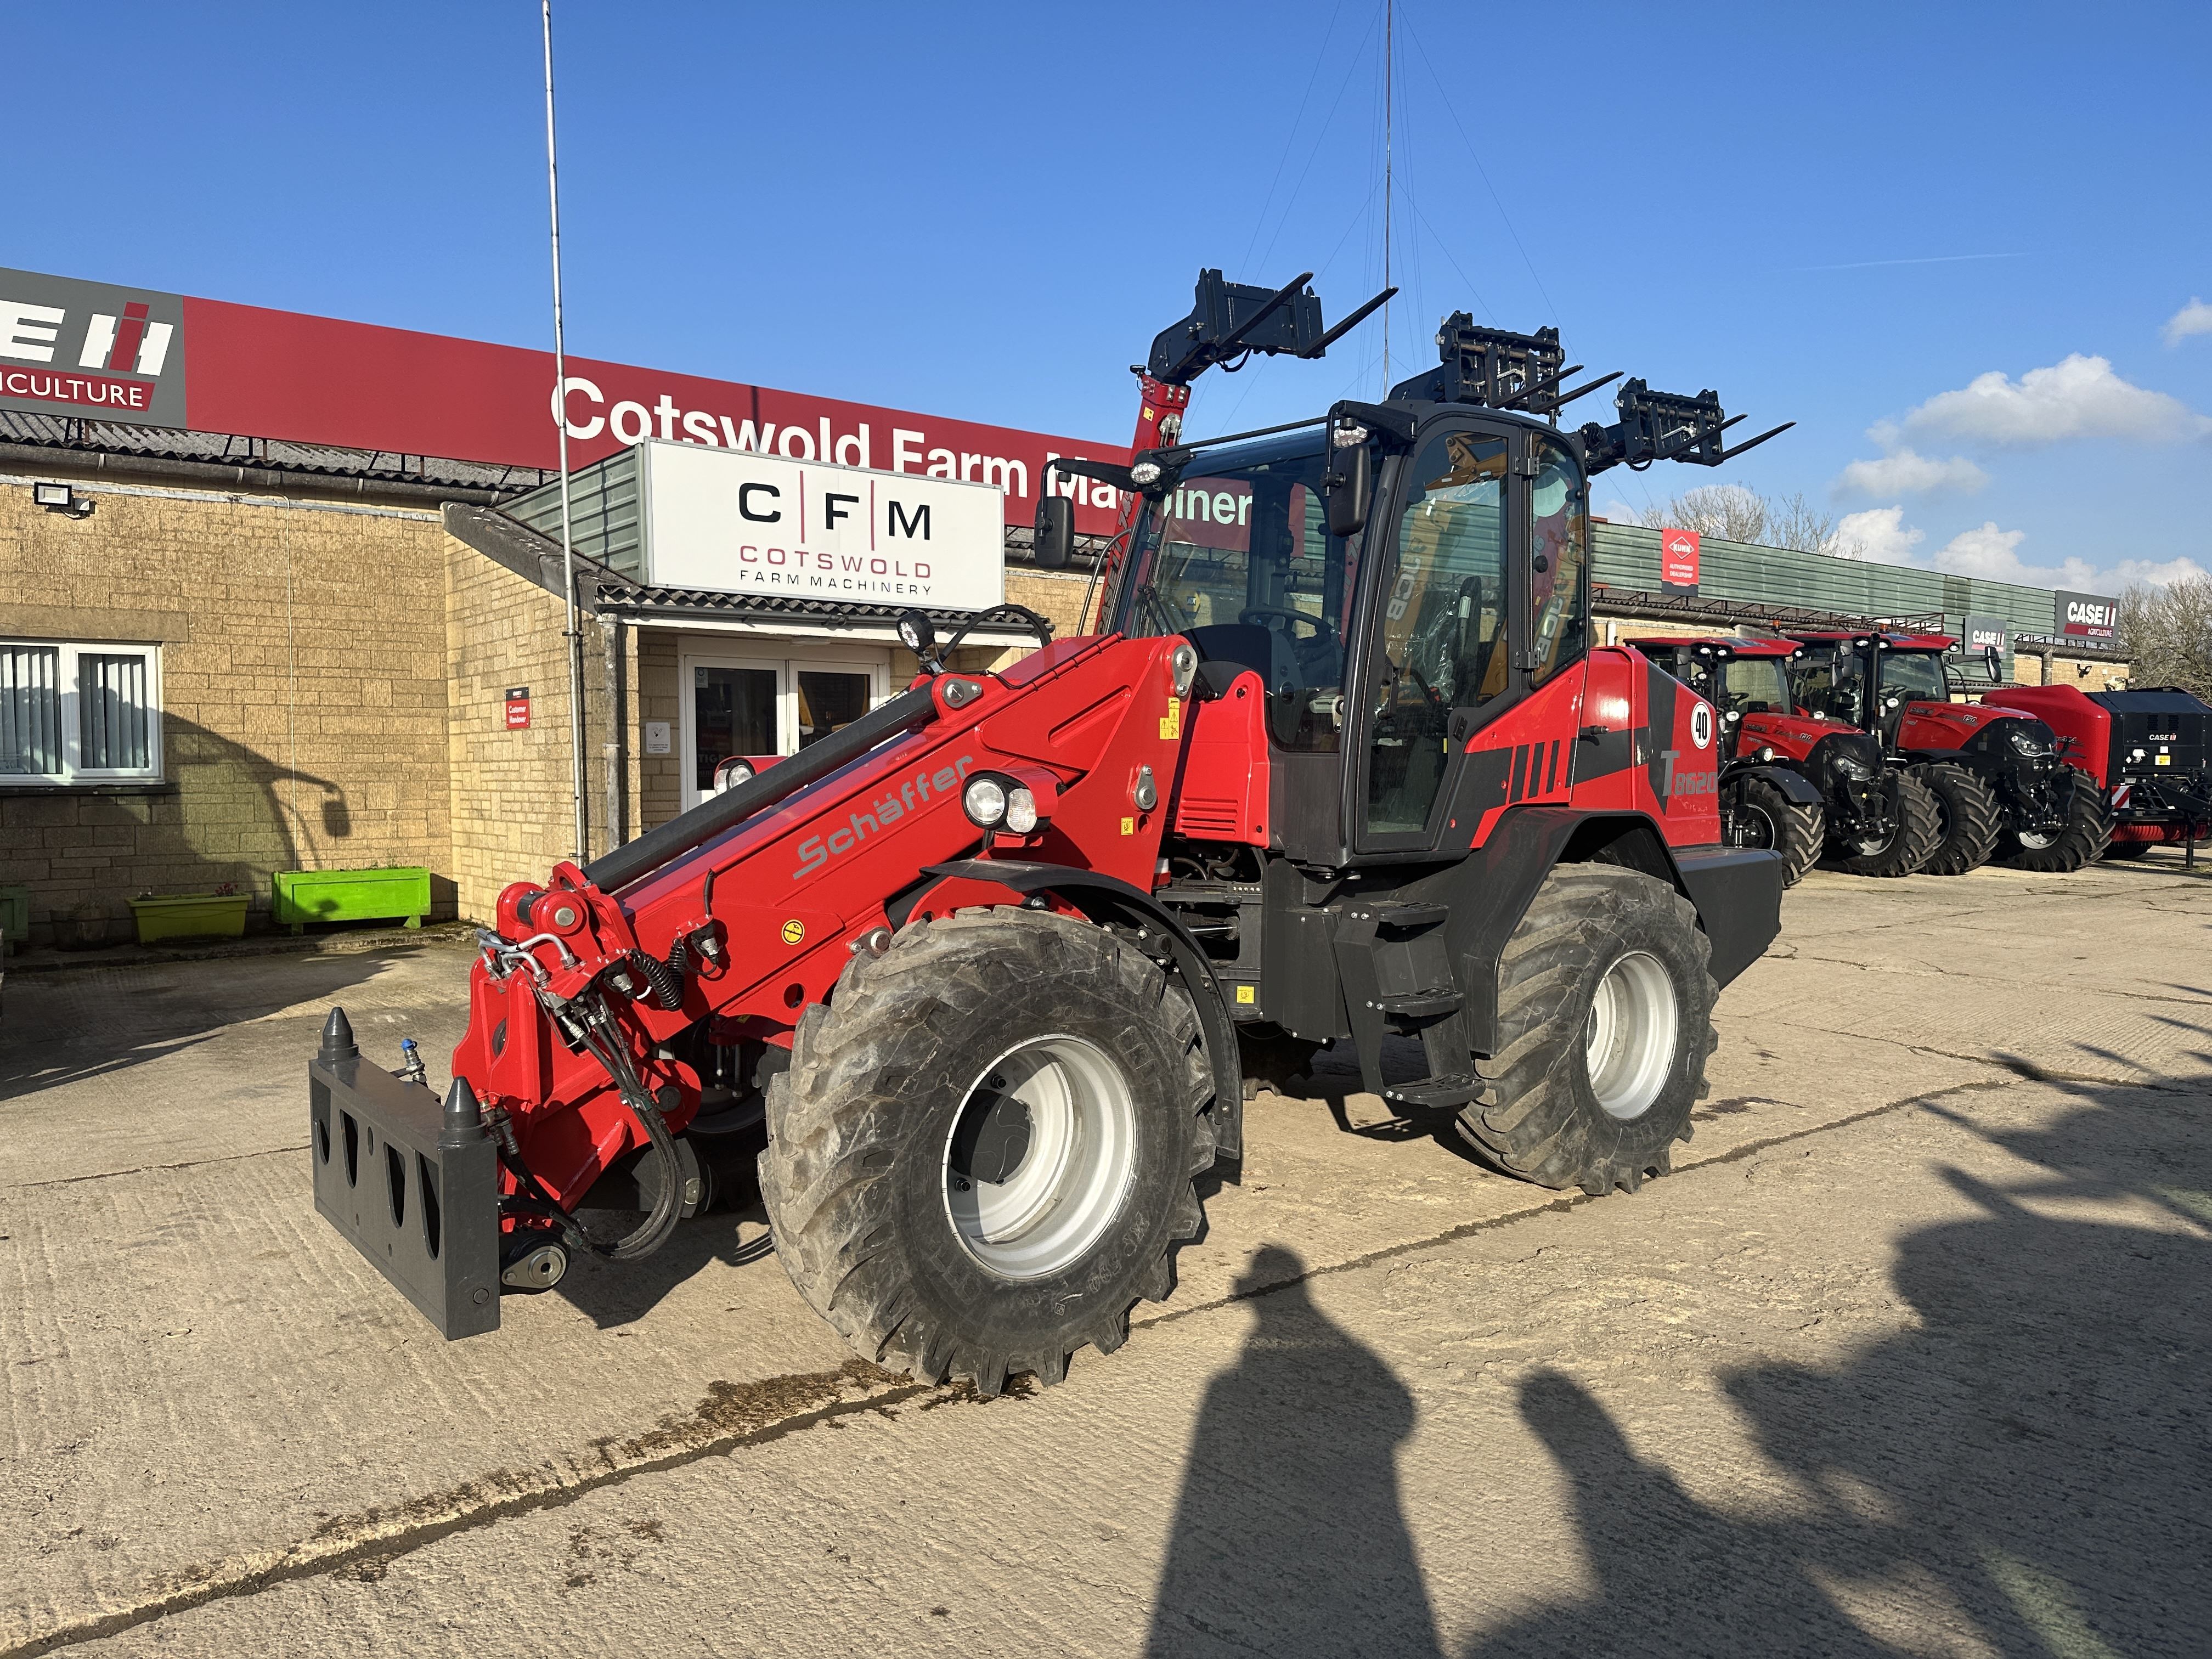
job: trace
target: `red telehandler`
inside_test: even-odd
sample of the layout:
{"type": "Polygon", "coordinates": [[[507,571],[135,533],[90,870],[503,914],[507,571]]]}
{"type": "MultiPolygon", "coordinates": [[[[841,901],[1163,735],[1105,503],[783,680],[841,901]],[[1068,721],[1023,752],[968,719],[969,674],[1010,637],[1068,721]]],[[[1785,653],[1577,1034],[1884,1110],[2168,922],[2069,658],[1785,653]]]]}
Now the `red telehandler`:
{"type": "Polygon", "coordinates": [[[1810,714],[1796,702],[1789,671],[1807,648],[1786,640],[1723,636],[1631,639],[1627,643],[1683,681],[1719,709],[1727,760],[1720,775],[1724,837],[1730,844],[1772,848],[1784,857],[1786,879],[1793,884],[1830,846],[1842,868],[1864,876],[1904,876],[1917,871],[1936,848],[1938,811],[1924,786],[1909,773],[1887,766],[1879,743],[1856,726],[1810,714]]]}
{"type": "MultiPolygon", "coordinates": [[[[1723,460],[1720,402],[1623,388],[1615,423],[1561,431],[1558,337],[1447,326],[1437,374],[1272,432],[1146,449],[1127,467],[1077,462],[1136,498],[1096,635],[1055,641],[997,673],[946,672],[926,617],[901,623],[923,667],[910,687],[842,730],[599,859],[507,888],[471,973],[470,1018],[444,1098],[362,1058],[338,1009],[308,1073],[317,1207],[451,1339],[495,1328],[501,1290],[550,1286],[576,1252],[624,1262],[648,1254],[711,1194],[712,1164],[686,1131],[748,1088],[765,1094],[759,1187],[778,1254],[799,1292],[869,1360],[931,1380],[964,1376],[986,1396],[1022,1371],[1056,1382],[1075,1349],[1119,1346],[1134,1302],[1170,1294],[1176,1249],[1200,1231],[1199,1180],[1243,1152],[1241,1038],[1350,1045],[1368,1086],[1407,1112],[1450,1113],[1481,1157],[1530,1181],[1601,1194],[1664,1171],[1704,1086],[1715,997],[1777,933],[1780,860],[1721,843],[1713,709],[1632,651],[1591,645],[1586,478],[1615,463],[1723,460]],[[644,1219],[622,1238],[593,1237],[575,1217],[615,1193],[644,1219]],[[1383,1069],[1394,1034],[1417,1042],[1427,1073],[1402,1081],[1383,1069]]],[[[1195,318],[1164,335],[1155,378],[1175,384],[1192,350],[1316,355],[1328,341],[1312,293],[1235,289],[1206,272],[1195,318]]],[[[1041,563],[1070,556],[1068,502],[1047,495],[1036,532],[1041,563]]]]}
{"type": "Polygon", "coordinates": [[[1977,685],[1954,671],[1945,658],[1957,642],[1944,634],[1797,632],[1788,636],[1808,647],[1794,674],[1799,699],[1806,707],[1878,736],[1890,761],[1920,779],[1936,799],[1940,821],[1936,848],[1923,867],[1927,873],[1957,876],[1995,858],[2014,867],[2047,872],[2069,872],[2101,857],[2113,831],[2112,811],[2095,779],[2063,752],[2053,729],[2030,705],[2014,702],[2020,690],[2000,684],[1995,647],[1985,653],[1986,678],[1977,685]],[[1953,694],[1981,690],[1979,701],[1958,701],[1953,694]]]}

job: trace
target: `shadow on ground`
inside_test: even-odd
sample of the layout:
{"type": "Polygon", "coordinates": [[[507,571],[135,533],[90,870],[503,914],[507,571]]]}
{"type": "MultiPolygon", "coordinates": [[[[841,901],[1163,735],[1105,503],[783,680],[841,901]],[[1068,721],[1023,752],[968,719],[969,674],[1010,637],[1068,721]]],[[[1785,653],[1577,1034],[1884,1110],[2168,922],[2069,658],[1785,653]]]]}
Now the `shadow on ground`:
{"type": "Polygon", "coordinates": [[[371,951],[325,956],[287,955],[207,963],[152,964],[10,975],[4,1018],[0,1018],[0,1102],[111,1073],[196,1046],[224,1031],[300,1003],[343,1000],[343,991],[368,981],[423,946],[404,946],[371,951]]]}
{"type": "MultiPolygon", "coordinates": [[[[2002,1189],[1954,1168],[1942,1172],[1973,1212],[1907,1235],[1898,1244],[1892,1283],[1917,1323],[1836,1369],[1768,1362],[1722,1377],[1765,1465],[1741,1510],[1714,1506],[1641,1454],[1591,1389],[1549,1365],[1519,1379],[1518,1412],[1561,1472],[1592,1590],[1476,1635],[1465,1659],[1497,1656],[1876,1654],[1956,1650],[2086,1656],[2203,1652],[2212,1620],[2212,1411],[2203,1384],[2212,1336],[2212,1125],[2203,1091],[2079,1087],[2075,1108],[2045,1129],[1983,1133],[2041,1171],[2002,1189]],[[2145,1202],[2191,1225],[2157,1226],[2051,1213],[2097,1200],[2145,1202]]],[[[1440,1651],[1430,1603],[1399,1504],[1395,1458],[1413,1427],[1413,1399],[1379,1357],[1325,1317],[1296,1285],[1254,1297],[1257,1324],[1237,1364],[1211,1386],[1190,1457],[1149,1639],[1154,1656],[1273,1650],[1418,1656],[1440,1651]]],[[[1256,1255],[1245,1282],[1257,1289],[1296,1270],[1296,1258],[1271,1249],[1256,1255]]],[[[1512,1503],[1513,1495],[1470,1492],[1469,1504],[1512,1503]]]]}

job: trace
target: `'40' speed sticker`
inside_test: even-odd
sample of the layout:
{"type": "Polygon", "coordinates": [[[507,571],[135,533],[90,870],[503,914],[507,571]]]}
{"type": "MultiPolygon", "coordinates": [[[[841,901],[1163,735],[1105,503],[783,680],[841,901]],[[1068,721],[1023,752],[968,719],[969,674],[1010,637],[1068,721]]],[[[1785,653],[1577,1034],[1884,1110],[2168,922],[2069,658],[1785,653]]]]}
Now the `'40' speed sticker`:
{"type": "Polygon", "coordinates": [[[1690,715],[1690,730],[1692,741],[1697,749],[1702,750],[1710,747],[1713,735],[1713,710],[1711,705],[1701,702],[1693,705],[1690,715]]]}

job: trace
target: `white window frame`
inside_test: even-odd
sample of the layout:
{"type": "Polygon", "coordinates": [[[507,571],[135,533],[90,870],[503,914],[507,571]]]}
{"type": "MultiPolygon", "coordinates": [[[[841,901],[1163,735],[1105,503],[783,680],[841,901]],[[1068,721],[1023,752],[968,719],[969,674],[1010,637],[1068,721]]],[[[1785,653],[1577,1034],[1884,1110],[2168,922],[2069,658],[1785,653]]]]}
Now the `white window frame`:
{"type": "Polygon", "coordinates": [[[161,646],[155,644],[0,636],[0,648],[56,649],[61,653],[58,672],[62,769],[56,773],[0,773],[0,787],[47,787],[125,782],[159,782],[165,780],[162,720],[161,646]],[[87,768],[82,764],[82,740],[80,659],[83,656],[137,656],[146,664],[149,766],[142,768],[87,768]]]}
{"type": "Polygon", "coordinates": [[[696,739],[696,668],[773,670],[777,673],[776,714],[777,753],[787,757],[799,751],[798,677],[799,672],[822,670],[867,675],[870,708],[879,706],[889,696],[889,653],[855,654],[850,647],[811,651],[779,641],[785,649],[774,655],[750,653],[688,641],[678,653],[679,714],[678,738],[681,759],[681,805],[686,811],[707,798],[697,787],[692,762],[696,739]]]}

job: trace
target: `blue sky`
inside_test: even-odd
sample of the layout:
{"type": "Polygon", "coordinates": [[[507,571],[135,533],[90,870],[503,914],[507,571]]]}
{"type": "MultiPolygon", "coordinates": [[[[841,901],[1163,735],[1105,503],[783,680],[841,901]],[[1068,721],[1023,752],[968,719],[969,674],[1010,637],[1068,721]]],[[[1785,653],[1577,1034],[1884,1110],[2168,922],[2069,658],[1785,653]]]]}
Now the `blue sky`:
{"type": "MultiPolygon", "coordinates": [[[[1711,386],[1752,423],[1801,422],[1738,468],[1606,477],[1599,506],[1732,478],[1832,507],[1868,555],[2001,578],[2103,585],[2212,567],[2212,302],[2211,136],[2212,8],[1912,5],[1499,8],[1402,0],[1395,57],[1392,377],[1432,362],[1435,321],[1455,307],[1512,328],[1558,323],[1575,360],[1687,392],[1711,386]]],[[[1310,270],[1332,316],[1382,285],[1382,56],[1381,0],[1171,7],[603,5],[556,5],[571,348],[580,354],[1097,438],[1124,438],[1134,411],[1128,365],[1183,310],[1201,263],[1255,283],[1310,270]]],[[[110,8],[91,42],[69,9],[17,9],[11,17],[10,171],[54,210],[9,212],[0,263],[526,345],[547,342],[538,10],[510,1],[458,6],[110,8]]],[[[1201,383],[1191,431],[1255,426],[1382,388],[1382,329],[1371,322],[1320,364],[1267,363],[1201,383]]]]}

